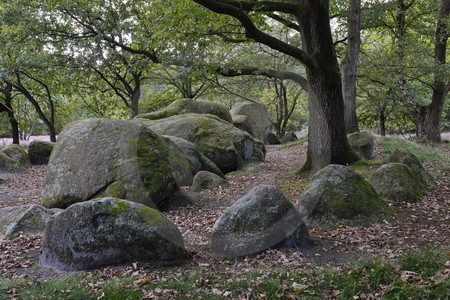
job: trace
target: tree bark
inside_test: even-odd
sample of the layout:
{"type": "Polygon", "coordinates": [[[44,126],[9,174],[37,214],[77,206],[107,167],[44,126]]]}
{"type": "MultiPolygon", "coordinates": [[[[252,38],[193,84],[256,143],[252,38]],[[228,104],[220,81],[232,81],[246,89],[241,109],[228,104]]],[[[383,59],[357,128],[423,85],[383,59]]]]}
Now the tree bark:
{"type": "Polygon", "coordinates": [[[7,83],[5,88],[1,90],[4,95],[4,98],[6,110],[11,127],[11,131],[13,140],[13,144],[15,144],[19,145],[20,143],[19,129],[19,125],[14,113],[12,106],[13,95],[12,94],[12,86],[8,84],[7,83]]]}
{"type": "Polygon", "coordinates": [[[344,103],[345,112],[344,112],[346,129],[347,133],[359,132],[359,130],[356,112],[356,88],[357,68],[360,50],[360,46],[361,42],[360,37],[360,28],[361,0],[349,0],[348,17],[348,43],[346,55],[342,64],[342,79],[344,103]]]}
{"type": "Polygon", "coordinates": [[[429,107],[427,118],[426,139],[433,142],[441,142],[441,118],[443,106],[447,95],[449,91],[449,82],[445,82],[444,78],[446,78],[441,68],[446,64],[446,48],[449,35],[447,23],[450,12],[450,0],[442,0],[441,7],[436,29],[435,54],[435,59],[437,66],[435,70],[433,86],[432,101],[429,107]]]}
{"type": "Polygon", "coordinates": [[[384,107],[379,110],[379,115],[380,131],[380,135],[384,137],[385,135],[386,137],[386,120],[385,109],[384,107]]]}
{"type": "Polygon", "coordinates": [[[358,160],[357,156],[351,149],[347,140],[344,117],[344,105],[343,101],[341,77],[331,34],[331,30],[329,22],[329,9],[327,1],[308,1],[307,8],[303,10],[298,20],[301,30],[303,50],[314,58],[317,64],[317,68],[307,68],[307,74],[309,98],[309,113],[308,150],[307,161],[301,170],[308,170],[317,171],[329,164],[347,164],[358,160]]]}

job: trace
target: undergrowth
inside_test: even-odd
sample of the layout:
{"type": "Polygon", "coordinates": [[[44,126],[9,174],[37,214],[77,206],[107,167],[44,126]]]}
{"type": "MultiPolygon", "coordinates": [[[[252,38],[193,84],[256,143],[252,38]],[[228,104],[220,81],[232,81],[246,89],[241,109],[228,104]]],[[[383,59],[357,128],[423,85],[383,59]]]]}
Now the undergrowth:
{"type": "Polygon", "coordinates": [[[333,268],[315,268],[307,270],[294,270],[285,268],[253,269],[226,271],[218,271],[195,269],[160,275],[158,280],[143,277],[137,278],[128,277],[110,278],[104,276],[79,274],[46,280],[14,279],[0,278],[0,299],[138,299],[147,298],[170,299],[232,299],[236,298],[267,299],[449,299],[450,291],[448,252],[440,250],[425,250],[418,252],[412,252],[397,260],[393,261],[374,257],[362,259],[343,267],[333,268]]]}

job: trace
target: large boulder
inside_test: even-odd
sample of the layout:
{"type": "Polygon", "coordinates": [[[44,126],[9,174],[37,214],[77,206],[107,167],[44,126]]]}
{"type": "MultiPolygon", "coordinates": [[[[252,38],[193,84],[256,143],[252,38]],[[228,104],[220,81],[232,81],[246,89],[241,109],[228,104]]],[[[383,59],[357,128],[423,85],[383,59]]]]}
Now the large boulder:
{"type": "Polygon", "coordinates": [[[158,134],[174,136],[182,138],[194,143],[196,147],[224,173],[234,171],[245,165],[252,160],[260,161],[264,160],[265,154],[265,148],[263,143],[259,140],[254,138],[249,134],[235,127],[231,124],[213,115],[195,114],[182,114],[159,120],[155,120],[135,119],[158,134]]]}
{"type": "Polygon", "coordinates": [[[282,137],[281,142],[284,144],[296,141],[298,140],[298,138],[296,134],[294,132],[290,131],[291,132],[286,132],[286,134],[282,137]]]}
{"type": "Polygon", "coordinates": [[[21,166],[26,167],[30,165],[30,160],[27,151],[24,150],[21,146],[17,145],[9,145],[4,148],[0,151],[9,157],[17,161],[21,166]]]}
{"type": "Polygon", "coordinates": [[[425,193],[425,183],[421,177],[411,171],[405,164],[397,163],[390,163],[381,166],[368,180],[379,195],[394,201],[417,202],[421,200],[425,193]]]}
{"type": "Polygon", "coordinates": [[[43,165],[48,164],[51,154],[52,151],[56,143],[43,141],[35,140],[30,143],[30,144],[28,148],[28,153],[31,164],[36,165],[43,165]]]}
{"type": "Polygon", "coordinates": [[[191,190],[194,192],[198,192],[202,190],[215,188],[221,185],[225,185],[227,182],[225,179],[213,173],[206,171],[199,171],[195,176],[193,180],[193,182],[191,190]]]}
{"type": "Polygon", "coordinates": [[[393,151],[393,152],[388,158],[388,162],[392,162],[401,163],[407,166],[414,175],[419,178],[427,185],[431,185],[435,183],[434,179],[423,167],[418,159],[413,153],[406,149],[398,148],[393,151]]]}
{"type": "Polygon", "coordinates": [[[198,150],[196,146],[193,143],[181,138],[173,136],[163,136],[168,138],[177,145],[180,149],[189,159],[193,165],[195,174],[202,170],[211,172],[221,177],[224,177],[224,175],[216,165],[198,150]]]}
{"type": "Polygon", "coordinates": [[[52,217],[49,222],[45,231],[40,258],[40,264],[46,266],[66,271],[82,270],[139,261],[163,263],[184,260],[185,254],[183,239],[177,227],[160,212],[141,204],[114,198],[102,198],[72,205],[68,208],[52,217]]]}
{"type": "Polygon", "coordinates": [[[269,145],[278,145],[282,143],[280,139],[275,133],[269,132],[268,131],[266,138],[265,143],[269,145]]]}
{"type": "Polygon", "coordinates": [[[252,136],[265,142],[267,142],[267,134],[272,124],[269,118],[266,106],[262,104],[258,103],[244,103],[230,110],[231,115],[233,120],[233,124],[237,127],[250,133],[252,136]]]}
{"type": "Polygon", "coordinates": [[[55,212],[39,205],[31,204],[17,206],[0,208],[0,240],[5,240],[12,239],[20,235],[37,236],[42,236],[45,228],[49,219],[55,212]]]}
{"type": "Polygon", "coordinates": [[[298,208],[307,226],[320,227],[334,226],[343,224],[352,226],[367,225],[382,221],[390,215],[391,211],[389,205],[382,200],[377,194],[373,187],[363,178],[349,167],[338,165],[329,165],[318,172],[312,177],[312,181],[301,196],[298,204],[298,208]]]}
{"type": "Polygon", "coordinates": [[[213,227],[212,234],[211,246],[214,253],[224,256],[238,257],[256,254],[269,248],[284,246],[291,247],[302,247],[310,245],[310,241],[308,231],[298,212],[290,201],[286,199],[281,191],[273,186],[261,185],[254,188],[247,194],[226,210],[222,216],[216,221],[213,227]]]}
{"type": "Polygon", "coordinates": [[[180,99],[173,102],[168,106],[159,111],[142,114],[139,115],[135,118],[142,118],[154,120],[157,120],[170,117],[176,115],[191,113],[200,114],[210,114],[215,115],[220,118],[228,122],[232,123],[232,118],[229,111],[225,105],[220,103],[200,100],[195,100],[187,98],[183,99],[180,99]]]}
{"type": "Polygon", "coordinates": [[[348,137],[349,142],[352,149],[360,153],[363,157],[367,159],[371,159],[373,157],[373,153],[375,144],[375,136],[369,131],[359,131],[361,132],[357,132],[349,134],[348,137]]]}
{"type": "Polygon", "coordinates": [[[17,172],[23,170],[24,166],[21,164],[16,160],[11,158],[1,151],[0,152],[0,172],[17,172]]]}
{"type": "Polygon", "coordinates": [[[95,198],[108,197],[116,197],[144,204],[154,208],[162,207],[169,196],[178,190],[180,186],[192,184],[193,170],[192,164],[175,144],[166,138],[159,136],[146,127],[132,121],[127,121],[103,119],[88,119],[69,124],[64,128],[52,153],[43,190],[43,204],[47,207],[65,208],[74,203],[85,201],[95,198]]]}

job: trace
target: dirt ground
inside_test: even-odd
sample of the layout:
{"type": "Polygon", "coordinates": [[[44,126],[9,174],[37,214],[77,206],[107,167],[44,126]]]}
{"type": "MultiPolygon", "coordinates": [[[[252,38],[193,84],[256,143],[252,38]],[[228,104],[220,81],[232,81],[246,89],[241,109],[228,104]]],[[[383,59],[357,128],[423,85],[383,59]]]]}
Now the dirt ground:
{"type": "MultiPolygon", "coordinates": [[[[414,204],[398,203],[390,203],[398,212],[392,220],[368,227],[344,227],[325,229],[310,228],[310,234],[316,243],[313,247],[306,249],[270,249],[256,256],[244,259],[226,260],[213,256],[209,251],[209,239],[214,222],[225,210],[252,188],[260,184],[275,185],[281,187],[287,198],[296,203],[305,186],[306,179],[294,174],[304,160],[306,148],[300,144],[286,148],[275,146],[268,146],[265,162],[251,164],[243,171],[227,174],[228,186],[195,193],[185,188],[195,202],[192,206],[181,208],[165,213],[178,227],[183,235],[186,247],[191,257],[181,266],[163,272],[176,272],[181,269],[198,268],[205,268],[212,271],[248,268],[285,267],[300,269],[318,266],[339,268],[343,264],[362,257],[369,256],[396,258],[409,251],[427,248],[437,248],[449,252],[450,222],[450,171],[439,175],[437,184],[428,191],[422,201],[414,204]]],[[[38,267],[41,237],[20,237],[11,241],[0,243],[0,271],[8,277],[50,277],[59,275],[54,271],[38,267]]],[[[2,174],[8,183],[0,185],[0,207],[31,203],[39,203],[46,170],[46,166],[33,166],[18,174],[2,174]]],[[[106,274],[112,273],[125,275],[131,272],[156,274],[159,270],[153,266],[142,264],[138,268],[134,265],[91,271],[106,274]]]]}

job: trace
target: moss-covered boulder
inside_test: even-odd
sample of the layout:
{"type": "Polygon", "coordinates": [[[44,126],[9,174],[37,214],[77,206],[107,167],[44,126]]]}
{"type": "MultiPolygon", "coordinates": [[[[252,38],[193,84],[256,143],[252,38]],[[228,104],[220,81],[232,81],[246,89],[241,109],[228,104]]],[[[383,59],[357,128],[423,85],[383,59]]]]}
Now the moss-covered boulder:
{"type": "Polygon", "coordinates": [[[300,248],[310,245],[310,241],[308,231],[298,212],[291,202],[285,198],[282,192],[275,186],[261,185],[254,188],[246,195],[239,200],[225,211],[214,224],[212,232],[211,247],[213,252],[219,255],[233,257],[253,255],[270,248],[281,247],[296,247],[300,248]]]}
{"type": "Polygon", "coordinates": [[[181,99],[175,101],[168,106],[159,111],[141,114],[135,118],[142,118],[154,120],[157,120],[170,117],[176,115],[191,113],[200,114],[210,114],[215,115],[223,120],[232,123],[232,118],[230,113],[225,105],[220,103],[200,100],[195,100],[187,98],[181,99]]]}
{"type": "Polygon", "coordinates": [[[318,227],[336,226],[341,224],[354,226],[367,225],[382,221],[390,216],[392,211],[388,204],[379,197],[373,187],[363,178],[349,167],[338,165],[329,165],[318,172],[312,177],[312,181],[301,196],[298,204],[298,208],[307,226],[318,227]]]}
{"type": "Polygon", "coordinates": [[[65,208],[74,203],[80,202],[102,197],[116,197],[144,204],[154,208],[162,207],[169,196],[178,190],[180,186],[192,184],[193,170],[191,162],[172,141],[166,138],[159,136],[146,127],[132,121],[127,121],[103,119],[88,119],[69,124],[64,128],[52,153],[43,190],[43,204],[47,207],[65,208]]]}
{"type": "Polygon", "coordinates": [[[219,186],[227,184],[227,181],[223,178],[213,173],[206,171],[199,171],[195,176],[193,180],[191,191],[196,192],[207,189],[211,189],[219,186]]]}
{"type": "Polygon", "coordinates": [[[0,172],[17,172],[23,170],[24,166],[21,164],[16,160],[11,158],[1,151],[0,152],[0,172]]]}
{"type": "Polygon", "coordinates": [[[274,133],[270,132],[268,132],[266,140],[266,144],[271,145],[278,145],[282,143],[280,138],[274,133]]]}
{"type": "Polygon", "coordinates": [[[40,258],[40,264],[46,266],[66,271],[81,270],[141,261],[146,262],[164,263],[184,260],[185,254],[183,239],[177,227],[160,212],[144,205],[115,198],[104,198],[75,204],[51,218],[45,231],[40,258]]]}
{"type": "Polygon", "coordinates": [[[197,148],[224,173],[237,170],[251,161],[260,161],[264,160],[265,154],[265,145],[259,140],[254,138],[249,134],[235,127],[231,124],[213,115],[197,114],[183,114],[159,120],[155,120],[135,119],[140,122],[158,134],[174,136],[182,138],[194,143],[197,148]]]}
{"type": "Polygon", "coordinates": [[[295,133],[291,131],[292,132],[286,132],[286,134],[282,137],[281,142],[284,144],[292,142],[299,140],[298,139],[297,135],[295,133]]]}
{"type": "Polygon", "coordinates": [[[48,164],[52,151],[56,143],[50,142],[37,140],[33,140],[30,144],[28,148],[28,153],[31,164],[36,165],[43,165],[48,164]]]}
{"type": "Polygon", "coordinates": [[[202,153],[201,153],[193,143],[181,138],[173,136],[167,136],[163,136],[168,138],[177,145],[180,149],[189,159],[193,165],[195,174],[202,170],[210,172],[224,178],[224,175],[218,167],[202,153]]]}
{"type": "Polygon", "coordinates": [[[421,200],[425,193],[425,181],[416,174],[411,171],[405,164],[397,163],[390,163],[381,166],[368,180],[379,195],[394,201],[417,202],[421,200]]]}
{"type": "Polygon", "coordinates": [[[373,158],[373,154],[375,143],[375,136],[369,131],[359,131],[361,132],[357,132],[349,134],[348,137],[349,142],[352,149],[360,153],[364,158],[369,159],[373,158]]]}
{"type": "Polygon", "coordinates": [[[21,166],[26,167],[30,165],[30,160],[27,151],[22,148],[21,146],[17,145],[9,145],[7,146],[1,150],[4,154],[13,159],[17,161],[21,166]]]}
{"type": "Polygon", "coordinates": [[[425,170],[418,159],[413,153],[406,149],[398,148],[393,151],[393,153],[387,158],[388,162],[392,162],[401,163],[407,166],[413,174],[419,178],[427,185],[433,185],[435,182],[434,178],[425,170]]]}
{"type": "Polygon", "coordinates": [[[0,208],[0,240],[6,240],[15,238],[20,235],[37,236],[42,236],[45,228],[49,219],[55,212],[39,205],[30,204],[26,205],[0,208]]]}
{"type": "Polygon", "coordinates": [[[260,103],[244,103],[237,106],[230,110],[231,115],[233,120],[233,124],[237,127],[250,133],[252,136],[265,142],[267,142],[267,134],[272,124],[269,118],[268,113],[266,106],[260,103]]]}

